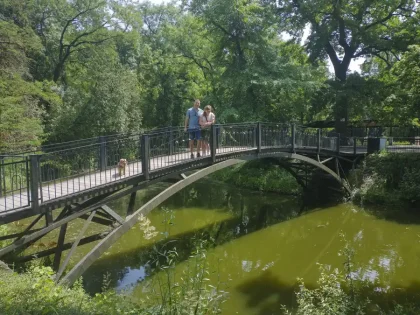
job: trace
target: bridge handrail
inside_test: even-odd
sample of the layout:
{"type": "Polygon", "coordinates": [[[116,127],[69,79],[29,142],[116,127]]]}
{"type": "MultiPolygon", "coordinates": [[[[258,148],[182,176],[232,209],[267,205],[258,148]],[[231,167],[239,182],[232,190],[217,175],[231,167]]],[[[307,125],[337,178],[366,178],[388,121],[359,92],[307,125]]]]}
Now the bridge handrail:
{"type": "MultiPolygon", "coordinates": [[[[0,155],[0,207],[0,212],[29,207],[35,214],[42,203],[74,194],[78,194],[91,189],[137,176],[142,176],[147,180],[155,172],[191,163],[188,147],[189,135],[182,126],[157,128],[139,133],[114,135],[106,137],[83,139],[59,150],[29,154],[20,154],[0,155]],[[128,164],[125,169],[125,177],[120,177],[117,165],[121,158],[128,159],[128,164]],[[94,139],[94,143],[78,146],[73,144],[94,139]],[[12,207],[6,203],[14,201],[12,207]]],[[[331,132],[327,135],[323,134],[322,129],[287,123],[259,122],[242,123],[216,124],[210,128],[210,159],[205,163],[213,163],[222,156],[228,154],[237,154],[242,152],[259,153],[263,151],[278,150],[285,152],[296,152],[337,155],[342,154],[354,154],[368,151],[367,137],[349,137],[331,132]]],[[[411,151],[420,152],[420,141],[417,137],[404,141],[399,141],[388,138],[385,149],[392,152],[411,151]]]]}

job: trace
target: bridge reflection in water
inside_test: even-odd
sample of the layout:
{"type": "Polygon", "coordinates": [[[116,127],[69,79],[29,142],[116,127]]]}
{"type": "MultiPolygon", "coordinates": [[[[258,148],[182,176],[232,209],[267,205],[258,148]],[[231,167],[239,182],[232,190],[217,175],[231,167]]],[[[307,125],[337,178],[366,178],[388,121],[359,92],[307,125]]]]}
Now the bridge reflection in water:
{"type": "MultiPolygon", "coordinates": [[[[168,197],[194,181],[224,167],[231,166],[244,160],[262,158],[279,158],[291,160],[297,160],[330,174],[348,190],[346,183],[341,177],[342,173],[339,166],[340,160],[353,164],[367,153],[369,139],[343,136],[315,128],[308,128],[291,124],[251,123],[212,125],[210,140],[211,155],[191,160],[188,148],[188,135],[181,127],[172,127],[148,131],[140,134],[108,136],[45,146],[36,152],[0,156],[0,225],[36,215],[35,220],[21,233],[1,237],[0,240],[16,239],[11,245],[0,250],[0,258],[17,250],[22,250],[51,231],[60,227],[60,233],[56,248],[42,254],[55,254],[54,264],[57,270],[60,265],[61,253],[64,249],[70,249],[69,257],[78,245],[103,238],[108,239],[107,244],[94,255],[88,255],[88,260],[101,254],[106,246],[110,246],[125,230],[135,222],[137,215],[151,210],[168,197]],[[126,218],[122,218],[105,205],[111,201],[128,194],[135,196],[136,191],[148,185],[175,176],[180,181],[144,209],[140,209],[133,214],[133,209],[128,209],[126,218]],[[67,223],[77,218],[86,218],[86,223],[76,240],[71,244],[64,244],[67,223]],[[92,222],[112,226],[111,236],[98,235],[82,238],[88,226],[92,222]],[[129,160],[124,175],[120,176],[116,164],[122,158],[129,160]],[[45,228],[33,229],[36,223],[45,216],[45,228]],[[61,213],[53,220],[52,210],[63,208],[61,213]],[[183,172],[206,168],[188,177],[183,172]],[[328,167],[331,161],[335,161],[335,167],[328,167]]],[[[382,149],[398,152],[420,151],[420,147],[415,140],[397,145],[389,139],[382,149]]],[[[58,272],[60,277],[68,261],[67,257],[58,272]]],[[[85,268],[83,264],[77,266],[79,275],[85,268]]]]}

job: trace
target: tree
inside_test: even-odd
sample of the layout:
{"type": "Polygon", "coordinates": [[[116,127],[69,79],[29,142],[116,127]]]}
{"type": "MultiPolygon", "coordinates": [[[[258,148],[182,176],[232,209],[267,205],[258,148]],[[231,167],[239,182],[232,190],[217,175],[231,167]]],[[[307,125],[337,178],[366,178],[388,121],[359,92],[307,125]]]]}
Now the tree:
{"type": "Polygon", "coordinates": [[[222,0],[195,0],[188,3],[188,10],[202,21],[206,36],[212,44],[208,55],[212,56],[212,69],[218,69],[217,82],[213,90],[217,97],[211,97],[223,105],[218,112],[219,121],[269,120],[273,121],[300,120],[304,120],[305,107],[308,103],[308,96],[319,86],[318,73],[310,66],[303,50],[293,43],[284,43],[279,39],[277,29],[272,26],[278,23],[277,17],[268,9],[255,0],[250,1],[222,0]]]}
{"type": "Polygon", "coordinates": [[[67,84],[63,99],[63,106],[59,108],[52,114],[53,118],[47,130],[50,134],[50,140],[56,142],[91,137],[108,134],[138,132],[142,124],[140,89],[135,72],[131,70],[125,65],[121,64],[114,45],[111,41],[99,48],[93,46],[78,55],[77,62],[71,63],[67,66],[67,84]]]}
{"type": "Polygon", "coordinates": [[[406,119],[413,119],[409,122],[414,123],[419,126],[420,124],[420,80],[419,82],[420,74],[420,45],[414,45],[409,48],[409,51],[403,54],[401,61],[396,64],[395,65],[392,70],[392,74],[394,75],[396,87],[393,94],[394,102],[401,105],[401,107],[396,109],[403,113],[406,119]]]}
{"type": "Polygon", "coordinates": [[[50,72],[50,78],[55,82],[59,81],[62,77],[65,65],[71,56],[88,48],[93,45],[99,45],[112,38],[112,33],[108,31],[119,26],[112,13],[114,4],[112,0],[78,0],[74,1],[58,0],[39,0],[38,5],[34,10],[33,14],[34,20],[33,26],[42,40],[46,50],[46,54],[48,58],[46,67],[50,72]]]}
{"type": "MultiPolygon", "coordinates": [[[[275,10],[277,11],[283,24],[282,29],[291,29],[294,36],[299,37],[306,25],[310,24],[310,34],[306,43],[306,47],[310,55],[311,60],[324,59],[327,55],[333,66],[336,79],[342,83],[346,81],[350,63],[353,59],[366,56],[375,56],[387,62],[393,57],[399,59],[398,55],[412,43],[418,40],[416,33],[407,31],[413,29],[413,25],[418,25],[418,16],[416,16],[416,0],[358,0],[354,1],[338,0],[279,0],[275,10]]],[[[336,119],[348,119],[348,115],[345,96],[339,89],[337,98],[336,113],[336,119]]]]}
{"type": "Polygon", "coordinates": [[[20,2],[13,6],[9,1],[2,1],[0,5],[0,152],[11,152],[32,149],[39,145],[44,136],[43,123],[46,104],[53,104],[60,103],[57,94],[52,90],[49,82],[34,82],[30,68],[33,63],[31,56],[39,54],[42,49],[39,39],[30,27],[25,13],[19,6],[20,2]]]}
{"type": "MultiPolygon", "coordinates": [[[[191,106],[194,99],[206,94],[207,85],[203,71],[192,59],[185,56],[188,52],[185,48],[186,42],[190,43],[190,37],[196,38],[196,33],[188,28],[191,22],[191,16],[181,14],[180,9],[172,5],[153,6],[147,3],[138,8],[145,25],[140,31],[141,38],[137,63],[137,75],[142,91],[143,117],[144,125],[150,127],[173,125],[180,125],[185,116],[185,111],[191,106]]],[[[202,51],[205,47],[196,44],[195,49],[202,51]]],[[[199,24],[200,21],[193,21],[199,24]]],[[[207,51],[207,55],[212,54],[207,51]]]]}

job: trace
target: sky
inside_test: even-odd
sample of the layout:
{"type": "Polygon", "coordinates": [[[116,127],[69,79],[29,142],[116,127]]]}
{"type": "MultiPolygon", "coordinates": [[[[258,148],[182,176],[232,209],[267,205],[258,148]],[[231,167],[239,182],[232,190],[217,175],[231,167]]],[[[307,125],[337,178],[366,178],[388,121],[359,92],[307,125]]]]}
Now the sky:
{"type": "MultiPolygon", "coordinates": [[[[353,59],[350,64],[349,69],[352,72],[359,72],[360,74],[360,65],[364,62],[364,58],[358,58],[357,60],[353,59]]],[[[150,0],[148,1],[154,4],[161,4],[170,2],[170,0],[150,0]]],[[[303,36],[302,43],[303,43],[305,39],[306,39],[309,33],[309,28],[306,28],[303,36]]],[[[328,58],[328,63],[330,73],[334,73],[334,70],[331,62],[328,58]]],[[[286,38],[288,34],[284,34],[287,35],[282,38],[286,38]]],[[[142,2],[142,0],[137,1],[142,2]]]]}

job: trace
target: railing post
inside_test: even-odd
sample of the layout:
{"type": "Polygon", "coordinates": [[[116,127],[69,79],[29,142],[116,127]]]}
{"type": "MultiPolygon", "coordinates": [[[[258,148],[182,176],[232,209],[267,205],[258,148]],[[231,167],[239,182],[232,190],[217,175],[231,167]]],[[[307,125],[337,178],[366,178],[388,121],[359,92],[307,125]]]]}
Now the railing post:
{"type": "Polygon", "coordinates": [[[142,172],[145,177],[146,180],[149,180],[150,176],[150,150],[149,139],[149,135],[145,134],[143,134],[141,140],[141,147],[142,151],[141,158],[142,172]]]}
{"type": "Polygon", "coordinates": [[[256,140],[257,152],[259,153],[261,152],[262,140],[262,135],[261,130],[262,132],[261,123],[259,122],[257,123],[256,132],[256,140]]]}
{"type": "Polygon", "coordinates": [[[353,137],[353,152],[355,156],[357,153],[357,138],[355,137],[353,137]]]}
{"type": "Polygon", "coordinates": [[[100,136],[99,138],[100,148],[100,152],[99,161],[100,171],[105,171],[106,169],[106,139],[104,136],[100,136]]]}
{"type": "Polygon", "coordinates": [[[30,162],[30,197],[31,207],[34,213],[36,214],[40,212],[39,205],[40,205],[39,198],[39,193],[40,171],[40,155],[32,154],[29,156],[30,162]]]}
{"type": "Polygon", "coordinates": [[[210,138],[210,151],[212,160],[212,164],[216,162],[217,146],[217,129],[216,125],[213,124],[212,123],[210,133],[211,131],[210,138]]]}
{"type": "Polygon", "coordinates": [[[318,154],[320,154],[321,148],[321,130],[319,127],[317,130],[317,150],[318,154]]]}
{"type": "Polygon", "coordinates": [[[173,129],[171,126],[169,129],[169,155],[173,155],[174,153],[174,144],[173,129]]]}
{"type": "Polygon", "coordinates": [[[296,125],[294,124],[292,124],[292,129],[291,142],[292,150],[293,154],[295,151],[296,143],[295,139],[296,141],[296,125]]]}
{"type": "Polygon", "coordinates": [[[337,137],[337,142],[336,153],[339,154],[340,152],[340,134],[338,134],[337,137]]]}
{"type": "Polygon", "coordinates": [[[2,197],[2,193],[3,189],[2,187],[3,177],[4,169],[3,171],[4,166],[4,162],[3,157],[0,157],[0,197],[2,197]]]}

